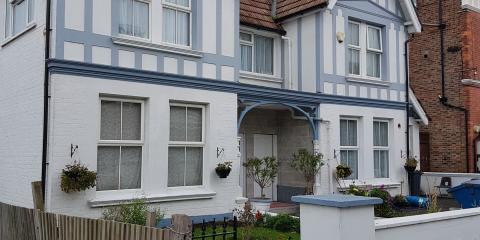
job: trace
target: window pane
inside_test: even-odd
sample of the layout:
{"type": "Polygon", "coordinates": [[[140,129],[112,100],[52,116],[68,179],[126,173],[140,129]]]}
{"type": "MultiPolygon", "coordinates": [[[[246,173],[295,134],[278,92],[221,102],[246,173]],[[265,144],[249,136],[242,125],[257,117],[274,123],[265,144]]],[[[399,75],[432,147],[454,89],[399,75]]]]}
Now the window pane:
{"type": "Polygon", "coordinates": [[[357,179],[358,177],[358,169],[357,165],[358,161],[358,152],[355,150],[341,150],[340,153],[340,163],[343,165],[345,165],[350,167],[352,171],[352,175],[347,178],[348,179],[357,179]]]}
{"type": "Polygon", "coordinates": [[[375,178],[388,178],[389,176],[389,170],[388,172],[389,167],[388,154],[388,150],[375,150],[374,153],[374,174],[375,178]]]}
{"type": "Polygon", "coordinates": [[[97,182],[96,187],[97,191],[111,190],[115,190],[119,189],[119,167],[120,151],[120,147],[98,147],[97,158],[97,182]]]}
{"type": "Polygon", "coordinates": [[[381,50],[381,41],[380,30],[375,28],[368,27],[368,48],[372,49],[381,50]]]}
{"type": "Polygon", "coordinates": [[[340,120],[340,146],[348,146],[348,127],[347,120],[340,120]]]}
{"type": "Polygon", "coordinates": [[[170,108],[170,141],[186,141],[186,108],[184,107],[172,106],[170,108]]]}
{"type": "Polygon", "coordinates": [[[186,177],[185,182],[186,180],[186,186],[193,186],[202,185],[203,160],[203,148],[193,147],[189,147],[187,148],[186,149],[186,171],[185,175],[186,177]]]}
{"type": "Polygon", "coordinates": [[[179,5],[185,7],[189,7],[189,0],[177,0],[177,5],[179,5]]]}
{"type": "Polygon", "coordinates": [[[348,120],[348,145],[346,146],[357,146],[357,121],[353,120],[348,120]]]}
{"type": "Polygon", "coordinates": [[[247,45],[241,45],[241,70],[245,71],[252,72],[252,47],[247,45]]]}
{"type": "Polygon", "coordinates": [[[134,36],[144,38],[148,38],[149,36],[149,10],[148,3],[138,1],[134,1],[134,36]]]}
{"type": "Polygon", "coordinates": [[[360,45],[359,40],[359,24],[349,23],[349,44],[352,45],[358,46],[360,45]]]}
{"type": "Polygon", "coordinates": [[[360,51],[355,49],[349,49],[349,73],[352,74],[356,75],[360,75],[360,51]]]}
{"type": "Polygon", "coordinates": [[[374,146],[377,146],[388,147],[388,122],[384,122],[376,121],[374,123],[374,146]]]}
{"type": "Polygon", "coordinates": [[[252,42],[252,35],[250,34],[244,33],[240,33],[240,40],[250,42],[252,42]]]}
{"type": "Polygon", "coordinates": [[[182,45],[189,46],[190,44],[190,14],[185,12],[179,11],[177,13],[177,18],[178,22],[177,26],[178,38],[177,44],[182,45]]]}
{"type": "Polygon", "coordinates": [[[141,103],[136,103],[124,102],[122,110],[123,110],[122,119],[123,117],[122,124],[122,140],[141,140],[141,103]]]}
{"type": "Polygon", "coordinates": [[[141,178],[142,156],[142,147],[121,147],[121,156],[120,179],[120,189],[137,189],[141,188],[141,178]]]}
{"type": "Polygon", "coordinates": [[[371,77],[375,77],[378,78],[380,77],[380,54],[372,52],[367,52],[367,75],[371,77]]]}
{"type": "Polygon", "coordinates": [[[185,160],[185,147],[169,147],[168,156],[168,187],[184,186],[185,184],[185,167],[186,169],[185,160]]]}
{"type": "Polygon", "coordinates": [[[120,140],[121,138],[121,102],[115,101],[101,101],[101,131],[100,140],[120,140]]]}
{"type": "Polygon", "coordinates": [[[6,2],[6,7],[5,24],[5,37],[9,37],[11,34],[11,15],[11,3],[10,5],[8,1],[4,1],[6,2]]]}
{"type": "Polygon", "coordinates": [[[14,5],[13,16],[13,22],[14,20],[13,26],[14,34],[16,34],[22,31],[26,28],[27,20],[28,8],[28,4],[26,0],[25,0],[20,3],[15,6],[14,5]]]}
{"type": "Polygon", "coordinates": [[[133,0],[120,0],[120,15],[119,32],[120,34],[133,35],[133,0]]]}
{"type": "Polygon", "coordinates": [[[28,21],[29,23],[33,21],[33,17],[34,5],[34,0],[28,0],[28,21]]]}
{"type": "Polygon", "coordinates": [[[163,19],[164,23],[163,28],[163,41],[166,42],[171,43],[175,43],[176,35],[176,11],[168,8],[163,8],[163,19]]]}
{"type": "Polygon", "coordinates": [[[187,141],[192,142],[202,142],[202,109],[200,108],[188,108],[187,113],[187,141]]]}
{"type": "Polygon", "coordinates": [[[273,40],[274,39],[255,35],[255,60],[254,62],[255,66],[255,72],[265,74],[273,74],[273,40]]]}

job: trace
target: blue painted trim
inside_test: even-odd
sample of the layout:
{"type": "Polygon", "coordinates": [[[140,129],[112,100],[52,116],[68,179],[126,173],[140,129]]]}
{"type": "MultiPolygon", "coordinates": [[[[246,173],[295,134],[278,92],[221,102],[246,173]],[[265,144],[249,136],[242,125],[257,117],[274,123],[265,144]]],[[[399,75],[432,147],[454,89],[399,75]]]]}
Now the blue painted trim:
{"type": "Polygon", "coordinates": [[[54,59],[48,61],[49,71],[54,74],[63,74],[125,81],[154,84],[180,87],[233,93],[237,94],[239,98],[252,101],[262,101],[286,103],[298,106],[309,106],[321,104],[334,104],[380,108],[401,110],[405,109],[406,103],[374,99],[370,99],[314,93],[274,88],[221,80],[213,81],[198,77],[182,76],[175,74],[159,73],[134,69],[100,65],[88,63],[54,59]]]}
{"type": "Polygon", "coordinates": [[[303,90],[302,75],[302,31],[302,18],[298,18],[297,21],[297,43],[296,41],[297,47],[297,78],[298,90],[302,91],[303,90]]]}
{"type": "Polygon", "coordinates": [[[310,195],[306,196],[293,196],[292,201],[297,203],[304,204],[323,206],[330,207],[342,208],[346,208],[366,206],[371,206],[381,204],[383,203],[383,200],[379,198],[364,197],[358,196],[338,194],[334,194],[330,195],[325,195],[317,196],[319,195],[314,196],[310,195]]]}
{"type": "MultiPolygon", "coordinates": [[[[205,221],[206,222],[213,222],[214,220],[218,222],[221,221],[223,222],[224,219],[227,218],[227,220],[233,220],[233,213],[224,213],[222,214],[206,215],[194,216],[190,216],[191,219],[194,224],[199,224],[203,222],[204,219],[205,221]]],[[[160,228],[165,228],[171,226],[171,220],[169,217],[168,219],[164,219],[156,226],[160,228]]]]}
{"type": "Polygon", "coordinates": [[[309,122],[311,129],[313,133],[313,140],[317,140],[318,138],[316,122],[310,115],[298,106],[292,104],[281,102],[273,102],[261,101],[245,108],[241,113],[237,122],[238,123],[237,128],[237,130],[240,134],[240,128],[243,121],[247,113],[256,108],[260,106],[267,105],[275,104],[287,106],[300,112],[306,117],[309,122]]]}

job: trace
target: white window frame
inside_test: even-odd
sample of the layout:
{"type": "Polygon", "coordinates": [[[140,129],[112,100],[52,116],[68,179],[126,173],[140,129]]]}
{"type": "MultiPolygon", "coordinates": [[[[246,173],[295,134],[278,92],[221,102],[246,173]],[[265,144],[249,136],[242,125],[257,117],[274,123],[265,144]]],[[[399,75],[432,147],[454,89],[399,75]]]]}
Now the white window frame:
{"type": "Polygon", "coordinates": [[[162,14],[164,13],[163,8],[167,8],[176,12],[175,17],[176,15],[176,21],[175,21],[177,24],[178,14],[179,11],[184,12],[189,14],[189,44],[187,45],[178,44],[178,37],[179,33],[177,27],[178,26],[175,26],[176,34],[175,39],[175,43],[172,43],[164,41],[163,36],[163,30],[165,27],[162,16],[162,43],[166,45],[169,45],[181,48],[185,48],[190,49],[192,48],[192,42],[193,38],[192,33],[192,4],[191,0],[189,0],[189,7],[186,7],[168,2],[166,0],[162,0],[162,14]]]}
{"type": "MultiPolygon", "coordinates": [[[[357,174],[356,178],[349,178],[345,180],[357,180],[360,178],[359,169],[360,165],[359,164],[360,160],[360,156],[359,137],[359,128],[360,124],[359,123],[359,119],[355,118],[343,117],[341,117],[339,121],[339,141],[340,151],[339,153],[341,158],[341,152],[342,151],[356,151],[357,153],[357,165],[356,174],[357,174]],[[357,140],[356,142],[356,146],[342,146],[341,143],[341,122],[342,120],[353,121],[355,121],[357,126],[356,131],[356,136],[357,140]]],[[[341,161],[341,159],[340,158],[340,163],[341,161]]]]}
{"type": "Polygon", "coordinates": [[[240,70],[241,72],[259,75],[269,76],[270,77],[275,75],[275,38],[271,36],[255,33],[244,31],[240,31],[241,34],[246,34],[251,36],[251,41],[247,41],[243,40],[240,37],[240,46],[242,45],[246,45],[252,47],[252,65],[251,67],[252,71],[240,70]],[[260,73],[255,72],[255,36],[259,36],[272,39],[272,74],[260,73]]]}
{"type": "MultiPolygon", "coordinates": [[[[359,62],[360,73],[359,75],[348,72],[348,76],[355,78],[361,78],[373,80],[381,80],[383,75],[382,66],[382,61],[384,57],[383,42],[382,28],[362,22],[351,20],[349,20],[349,23],[354,24],[359,26],[359,42],[360,46],[350,45],[352,44],[348,43],[348,48],[358,50],[360,51],[359,62]],[[367,65],[367,52],[371,52],[375,53],[380,54],[379,71],[380,75],[377,77],[368,76],[367,73],[368,66],[367,65]],[[380,44],[380,50],[376,49],[369,48],[368,43],[368,29],[371,28],[379,30],[380,44]]],[[[350,59],[349,51],[347,51],[348,56],[347,57],[347,61],[351,60],[350,59]]],[[[348,68],[349,72],[351,70],[348,68]]],[[[349,39],[351,36],[348,36],[349,39]]],[[[347,64],[348,67],[348,61],[347,64]]]]}
{"type": "MultiPolygon", "coordinates": [[[[374,173],[374,177],[377,179],[388,179],[390,176],[390,131],[390,121],[386,120],[379,119],[375,119],[374,118],[373,123],[377,122],[386,123],[387,125],[387,146],[377,146],[376,147],[374,139],[375,137],[374,135],[372,139],[373,153],[373,157],[375,155],[375,151],[387,151],[387,156],[388,166],[387,173],[387,177],[379,178],[375,177],[375,171],[374,173]]],[[[373,165],[375,169],[375,162],[373,165]]],[[[374,129],[374,127],[371,128],[374,129]]]]}
{"type": "Polygon", "coordinates": [[[28,30],[30,26],[34,21],[34,5],[34,0],[6,0],[5,10],[5,14],[4,18],[5,20],[4,27],[5,31],[4,34],[5,39],[13,38],[18,35],[22,34],[27,28],[28,30]],[[27,5],[27,9],[25,29],[18,32],[19,33],[14,33],[14,8],[18,5],[25,1],[27,5]],[[6,14],[8,10],[10,14],[8,20],[6,14]],[[9,27],[9,32],[7,32],[7,23],[9,27]],[[33,2],[32,6],[31,3],[29,2],[33,2]],[[33,9],[30,9],[31,6],[33,9]],[[31,12],[31,17],[30,15],[31,12]]]}
{"type": "MultiPolygon", "coordinates": [[[[173,106],[179,107],[194,108],[198,108],[202,110],[202,137],[201,142],[181,141],[174,141],[170,140],[170,132],[168,136],[169,136],[168,149],[171,147],[193,147],[202,148],[202,184],[200,185],[184,186],[180,186],[168,187],[168,173],[167,176],[167,189],[179,189],[190,188],[194,187],[205,186],[205,154],[206,124],[205,122],[206,118],[205,113],[206,115],[206,106],[200,104],[186,103],[170,102],[169,107],[169,114],[171,113],[170,108],[173,106]]],[[[171,124],[169,120],[169,132],[171,124]]],[[[188,127],[186,130],[186,134],[188,134],[188,127]]],[[[167,156],[167,165],[168,161],[169,156],[167,156]]],[[[186,118],[188,118],[188,114],[186,114],[186,118]]],[[[185,183],[185,178],[184,181],[185,183]]]]}
{"type": "Polygon", "coordinates": [[[148,38],[146,38],[135,36],[134,30],[135,22],[135,18],[134,11],[132,14],[132,24],[133,22],[132,31],[132,35],[122,33],[118,33],[119,35],[125,38],[129,38],[138,40],[143,41],[151,41],[152,39],[152,7],[151,0],[132,0],[135,2],[140,2],[148,4],[148,10],[149,14],[148,19],[149,24],[148,33],[148,38]]]}
{"type": "MultiPolygon", "coordinates": [[[[142,147],[141,172],[141,179],[140,188],[134,189],[126,189],[108,190],[96,191],[101,193],[106,192],[129,192],[143,189],[144,185],[144,175],[145,151],[144,129],[145,113],[145,101],[133,99],[125,98],[104,97],[100,97],[99,102],[99,113],[98,142],[97,147],[115,147],[131,147],[142,147]],[[102,101],[112,101],[116,102],[129,103],[137,103],[141,104],[141,130],[140,140],[101,140],[101,107],[102,101]]],[[[123,116],[123,104],[120,113],[120,123],[121,121],[120,130],[120,136],[122,136],[123,116]]],[[[121,169],[119,167],[119,184],[120,182],[121,169]]],[[[118,163],[121,164],[121,162],[118,163]]]]}

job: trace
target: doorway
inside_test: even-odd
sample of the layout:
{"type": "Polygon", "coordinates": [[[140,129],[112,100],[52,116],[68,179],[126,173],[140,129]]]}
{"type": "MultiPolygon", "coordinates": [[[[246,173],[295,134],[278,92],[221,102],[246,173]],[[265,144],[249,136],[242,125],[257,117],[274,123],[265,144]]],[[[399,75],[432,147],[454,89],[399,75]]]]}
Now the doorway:
{"type": "MultiPolygon", "coordinates": [[[[253,134],[253,156],[256,158],[272,157],[277,157],[277,135],[263,134],[253,134]]],[[[278,200],[277,199],[277,179],[275,179],[270,187],[267,187],[264,191],[265,197],[270,198],[274,201],[278,200]]],[[[258,184],[254,183],[254,198],[257,198],[261,197],[261,190],[258,184]]]]}

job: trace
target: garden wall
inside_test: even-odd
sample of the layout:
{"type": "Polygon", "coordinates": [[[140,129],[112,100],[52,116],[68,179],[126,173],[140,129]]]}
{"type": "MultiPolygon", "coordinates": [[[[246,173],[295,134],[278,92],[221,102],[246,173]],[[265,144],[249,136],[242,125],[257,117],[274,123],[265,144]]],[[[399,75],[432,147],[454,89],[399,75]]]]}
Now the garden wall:
{"type": "Polygon", "coordinates": [[[480,232],[478,228],[478,222],[480,222],[480,208],[475,208],[429,214],[389,219],[381,219],[375,220],[375,240],[402,240],[406,238],[428,240],[450,240],[454,239],[469,240],[473,240],[480,239],[480,232]]]}

